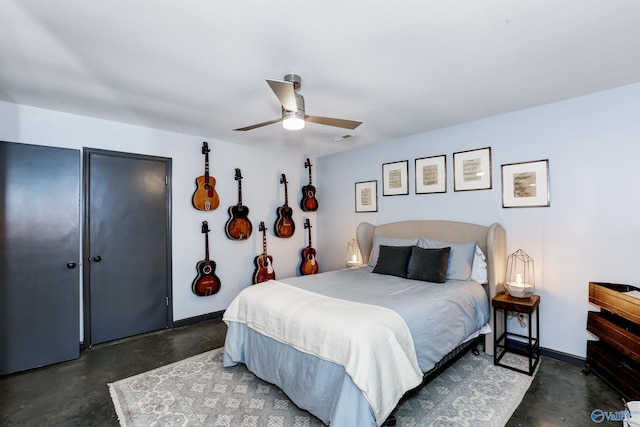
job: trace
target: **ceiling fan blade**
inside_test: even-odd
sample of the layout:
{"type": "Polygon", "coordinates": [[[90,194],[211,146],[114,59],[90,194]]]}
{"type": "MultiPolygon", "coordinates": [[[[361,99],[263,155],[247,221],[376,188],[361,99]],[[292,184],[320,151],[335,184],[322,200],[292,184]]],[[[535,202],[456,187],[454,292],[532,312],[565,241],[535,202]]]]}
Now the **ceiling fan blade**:
{"type": "Polygon", "coordinates": [[[344,128],[353,130],[363,123],[362,122],[349,120],[332,118],[306,115],[304,119],[308,122],[319,124],[332,126],[344,128]]]}
{"type": "Polygon", "coordinates": [[[294,85],[292,82],[267,79],[265,79],[279,100],[285,110],[290,112],[294,112],[298,110],[298,106],[296,100],[296,94],[294,89],[294,85]]]}
{"type": "Polygon", "coordinates": [[[254,129],[268,125],[276,123],[282,121],[282,117],[277,119],[271,120],[269,121],[256,124],[241,128],[233,129],[235,131],[246,131],[254,129]]]}

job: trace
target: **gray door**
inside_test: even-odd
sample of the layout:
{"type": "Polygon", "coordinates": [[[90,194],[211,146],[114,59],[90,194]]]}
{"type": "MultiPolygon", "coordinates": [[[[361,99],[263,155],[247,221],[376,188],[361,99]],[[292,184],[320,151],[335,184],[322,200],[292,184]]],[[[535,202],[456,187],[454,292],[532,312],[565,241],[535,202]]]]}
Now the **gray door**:
{"type": "Polygon", "coordinates": [[[72,359],[79,357],[80,341],[80,316],[79,257],[80,237],[80,152],[75,150],[4,142],[0,143],[0,374],[15,372],[72,359]]]}
{"type": "Polygon", "coordinates": [[[170,193],[168,183],[171,163],[170,159],[91,149],[85,149],[85,243],[84,247],[85,265],[85,294],[88,299],[85,305],[87,318],[85,323],[90,344],[96,344],[169,327],[170,317],[169,302],[170,290],[169,211],[170,193]]]}

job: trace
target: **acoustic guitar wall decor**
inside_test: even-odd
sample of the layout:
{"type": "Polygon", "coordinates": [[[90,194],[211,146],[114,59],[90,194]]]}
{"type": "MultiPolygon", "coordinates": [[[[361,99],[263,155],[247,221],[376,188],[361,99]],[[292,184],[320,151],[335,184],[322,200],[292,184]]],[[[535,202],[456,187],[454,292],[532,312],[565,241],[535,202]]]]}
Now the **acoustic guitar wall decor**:
{"type": "Polygon", "coordinates": [[[246,240],[251,235],[252,229],[252,224],[248,218],[249,208],[242,204],[242,177],[240,168],[235,168],[235,179],[238,183],[238,202],[236,205],[230,206],[228,210],[230,218],[228,220],[225,225],[225,232],[228,238],[232,240],[246,240]]]}
{"type": "Polygon", "coordinates": [[[274,227],[274,232],[277,237],[286,238],[290,238],[295,233],[295,224],[292,217],[292,208],[288,204],[287,180],[284,172],[281,176],[280,183],[284,184],[285,200],[285,204],[277,208],[277,218],[274,227]]]}
{"type": "Polygon", "coordinates": [[[309,230],[308,235],[309,243],[307,247],[301,250],[301,262],[299,270],[301,275],[305,275],[316,274],[318,271],[318,264],[316,258],[316,250],[312,247],[311,236],[311,226],[308,217],[305,221],[304,228],[309,230]]]}
{"type": "Polygon", "coordinates": [[[306,159],[305,168],[309,168],[309,184],[302,187],[302,198],[300,202],[300,206],[303,211],[307,212],[312,211],[316,211],[318,208],[318,202],[316,198],[316,188],[312,184],[311,164],[309,158],[306,159]]]}
{"type": "Polygon", "coordinates": [[[198,274],[192,284],[192,290],[195,295],[200,296],[207,296],[215,294],[220,291],[221,285],[220,279],[215,275],[216,264],[209,256],[209,249],[208,234],[209,230],[207,221],[203,221],[201,230],[204,235],[205,233],[205,259],[197,263],[196,268],[198,274]]]}
{"type": "Polygon", "coordinates": [[[263,235],[263,252],[254,258],[255,270],[252,278],[254,284],[277,279],[273,267],[273,259],[267,252],[266,228],[263,220],[259,225],[259,231],[262,231],[263,235]]]}
{"type": "Polygon", "coordinates": [[[215,210],[219,205],[219,196],[215,189],[216,179],[209,175],[209,158],[208,154],[210,150],[207,142],[203,142],[202,153],[205,157],[205,166],[204,175],[196,178],[196,189],[192,198],[192,203],[195,208],[199,210],[208,211],[215,210]]]}

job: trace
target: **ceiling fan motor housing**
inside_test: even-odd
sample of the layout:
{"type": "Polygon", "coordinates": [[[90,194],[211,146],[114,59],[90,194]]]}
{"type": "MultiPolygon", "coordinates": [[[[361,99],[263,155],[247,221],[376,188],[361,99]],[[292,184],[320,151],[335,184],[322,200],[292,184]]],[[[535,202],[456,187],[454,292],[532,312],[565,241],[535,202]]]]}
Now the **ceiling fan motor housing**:
{"type": "Polygon", "coordinates": [[[296,91],[300,89],[301,85],[301,78],[299,75],[291,73],[292,74],[286,74],[283,79],[284,81],[291,82],[293,83],[294,91],[296,91]]]}

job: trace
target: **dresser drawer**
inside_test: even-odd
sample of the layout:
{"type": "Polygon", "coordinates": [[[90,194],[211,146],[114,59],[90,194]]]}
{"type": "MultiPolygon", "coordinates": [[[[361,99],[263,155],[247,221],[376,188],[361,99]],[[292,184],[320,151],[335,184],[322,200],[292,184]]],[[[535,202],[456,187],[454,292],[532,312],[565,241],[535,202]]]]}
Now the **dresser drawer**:
{"type": "Polygon", "coordinates": [[[600,341],[587,341],[587,362],[590,368],[594,371],[629,400],[640,400],[640,365],[634,362],[606,344],[600,341]]]}
{"type": "Polygon", "coordinates": [[[640,291],[640,289],[633,286],[627,285],[593,282],[589,282],[589,302],[603,308],[635,323],[640,324],[640,298],[636,298],[625,293],[632,291],[640,291]]]}
{"type": "Polygon", "coordinates": [[[590,312],[588,313],[587,330],[600,338],[600,340],[624,354],[637,363],[640,363],[640,325],[635,324],[613,314],[605,312],[590,312]]]}

